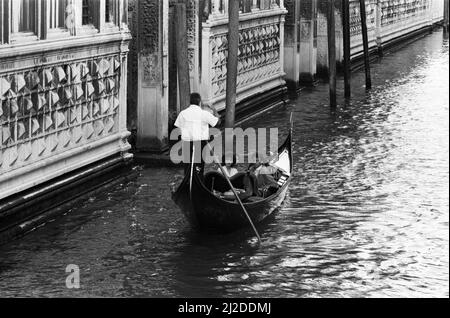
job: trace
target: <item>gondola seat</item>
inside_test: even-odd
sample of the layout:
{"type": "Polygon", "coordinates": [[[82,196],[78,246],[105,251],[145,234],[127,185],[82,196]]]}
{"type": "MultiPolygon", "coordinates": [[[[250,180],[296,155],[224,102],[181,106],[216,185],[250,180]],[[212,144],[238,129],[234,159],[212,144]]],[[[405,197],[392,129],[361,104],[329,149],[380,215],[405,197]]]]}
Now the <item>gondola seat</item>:
{"type": "Polygon", "coordinates": [[[223,193],[227,192],[227,191],[231,190],[229,185],[225,177],[220,173],[216,171],[211,171],[206,173],[204,177],[204,181],[205,187],[211,191],[215,190],[216,191],[223,193]]]}
{"type": "MultiPolygon", "coordinates": [[[[245,202],[249,200],[253,202],[258,201],[259,191],[257,185],[257,178],[253,175],[248,175],[250,178],[250,189],[248,189],[249,185],[246,181],[247,173],[241,172],[230,178],[230,180],[236,190],[237,190],[242,201],[245,202]],[[245,191],[246,193],[242,192],[245,191]]],[[[205,174],[204,181],[206,188],[213,192],[217,192],[221,194],[221,198],[230,201],[235,201],[234,194],[231,194],[231,189],[226,179],[220,172],[215,171],[211,171],[205,174]]]]}

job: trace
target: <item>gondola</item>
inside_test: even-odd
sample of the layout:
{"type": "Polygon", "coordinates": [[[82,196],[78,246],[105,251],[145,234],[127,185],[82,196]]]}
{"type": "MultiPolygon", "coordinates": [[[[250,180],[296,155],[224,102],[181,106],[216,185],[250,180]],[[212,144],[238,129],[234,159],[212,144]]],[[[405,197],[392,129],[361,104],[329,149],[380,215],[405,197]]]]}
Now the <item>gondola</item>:
{"type": "MultiPolygon", "coordinates": [[[[227,233],[245,227],[249,226],[249,221],[238,202],[232,198],[225,198],[218,196],[213,189],[222,188],[222,191],[226,189],[227,183],[224,176],[217,172],[207,172],[202,179],[196,169],[186,172],[184,179],[178,189],[172,193],[172,198],[182,211],[191,225],[195,228],[201,231],[227,233]]],[[[277,159],[270,164],[278,168],[277,178],[278,186],[272,193],[268,193],[263,197],[252,197],[242,202],[254,224],[260,223],[280,207],[285,199],[288,189],[293,169],[292,152],[292,128],[288,136],[283,144],[279,149],[277,159]]],[[[241,173],[231,178],[232,184],[239,188],[245,173],[241,173]]]]}

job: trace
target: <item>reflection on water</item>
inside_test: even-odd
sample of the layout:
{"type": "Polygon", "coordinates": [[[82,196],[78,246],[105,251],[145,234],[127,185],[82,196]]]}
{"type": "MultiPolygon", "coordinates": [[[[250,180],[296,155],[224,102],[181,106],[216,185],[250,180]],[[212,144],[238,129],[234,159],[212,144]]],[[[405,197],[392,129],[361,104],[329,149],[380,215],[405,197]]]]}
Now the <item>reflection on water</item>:
{"type": "Polygon", "coordinates": [[[353,81],[354,98],[349,102],[342,101],[336,112],[327,107],[327,86],[323,85],[304,91],[295,102],[246,124],[258,127],[279,127],[285,134],[290,112],[294,112],[296,125],[294,143],[296,175],[283,209],[259,227],[264,243],[259,249],[248,230],[224,236],[205,236],[193,232],[170,199],[169,183],[178,171],[171,169],[141,169],[137,179],[117,187],[74,208],[65,216],[38,229],[24,238],[0,248],[0,296],[181,296],[204,297],[250,296],[267,297],[350,297],[449,296],[449,204],[448,200],[449,162],[448,41],[443,41],[442,33],[437,32],[398,52],[385,57],[381,63],[373,66],[374,90],[366,94],[362,85],[365,74],[355,73],[353,81]],[[65,289],[65,269],[68,264],[77,264],[81,270],[81,289],[76,291],[65,289]]]}

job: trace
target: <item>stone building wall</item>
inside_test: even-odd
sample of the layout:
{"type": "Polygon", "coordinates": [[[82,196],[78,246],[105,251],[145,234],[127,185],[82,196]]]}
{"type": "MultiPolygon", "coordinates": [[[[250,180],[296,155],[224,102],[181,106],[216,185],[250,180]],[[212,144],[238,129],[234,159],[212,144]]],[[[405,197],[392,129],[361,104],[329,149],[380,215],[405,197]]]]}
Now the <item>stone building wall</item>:
{"type": "MultiPolygon", "coordinates": [[[[268,0],[259,2],[251,0],[241,3],[240,26],[240,40],[238,56],[237,103],[244,100],[257,95],[285,85],[284,74],[284,26],[286,11],[283,1],[268,0]]],[[[202,24],[202,35],[201,63],[198,67],[194,65],[194,70],[200,68],[198,86],[205,102],[215,107],[219,110],[223,110],[225,106],[227,47],[228,16],[227,11],[228,1],[211,1],[208,16],[202,24]]]]}
{"type": "Polygon", "coordinates": [[[4,18],[0,31],[3,36],[0,45],[0,200],[113,155],[127,156],[129,151],[126,106],[127,58],[129,35],[124,9],[127,3],[122,0],[114,0],[114,12],[109,18],[105,10],[105,0],[94,3],[97,7],[89,11],[91,20],[82,20],[82,2],[77,0],[67,1],[61,12],[65,19],[60,19],[58,28],[50,28],[50,22],[45,14],[49,2],[33,1],[35,11],[27,16],[35,19],[36,24],[26,26],[26,21],[20,20],[17,26],[12,25],[12,15],[16,13],[12,0],[1,0],[0,15],[4,18]]]}
{"type": "MultiPolygon", "coordinates": [[[[129,121],[130,129],[136,129],[136,142],[137,150],[143,152],[160,152],[166,150],[169,144],[169,130],[179,110],[178,99],[175,41],[173,26],[174,13],[172,6],[178,1],[139,0],[131,0],[129,15],[132,37],[129,70],[129,121]]],[[[282,0],[246,0],[241,2],[241,40],[239,58],[238,94],[237,99],[238,103],[246,99],[285,85],[283,68],[284,50],[284,16],[286,12],[282,0]]],[[[201,92],[204,101],[219,110],[225,109],[225,91],[228,15],[227,12],[228,0],[186,0],[181,2],[186,5],[189,74],[191,91],[201,92]]]]}
{"type": "Polygon", "coordinates": [[[130,48],[128,104],[129,113],[128,124],[131,130],[135,131],[134,142],[138,151],[160,152],[166,148],[168,144],[168,64],[168,32],[169,18],[168,11],[169,5],[168,1],[150,0],[130,0],[129,5],[129,18],[132,37],[130,48]]]}
{"type": "MultiPolygon", "coordinates": [[[[433,24],[443,20],[443,0],[406,0],[402,1],[394,0],[366,0],[366,9],[369,46],[371,50],[377,49],[378,46],[383,46],[422,29],[431,28],[433,24]]],[[[318,71],[322,71],[323,75],[327,73],[328,63],[327,31],[326,10],[327,1],[323,0],[319,0],[318,29],[318,55],[317,59],[318,71]]],[[[360,57],[363,53],[363,48],[361,28],[360,9],[359,0],[350,0],[351,55],[353,59],[360,57]]],[[[343,60],[342,35],[341,0],[336,1],[336,44],[338,64],[343,60]]]]}

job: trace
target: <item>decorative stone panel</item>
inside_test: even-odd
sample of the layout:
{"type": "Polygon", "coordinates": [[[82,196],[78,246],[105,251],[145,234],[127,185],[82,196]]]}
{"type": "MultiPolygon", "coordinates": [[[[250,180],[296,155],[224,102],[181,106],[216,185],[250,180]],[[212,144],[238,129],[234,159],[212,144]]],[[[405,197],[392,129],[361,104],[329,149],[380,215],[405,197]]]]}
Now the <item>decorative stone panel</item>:
{"type": "MultiPolygon", "coordinates": [[[[370,48],[376,46],[378,41],[379,44],[387,42],[396,38],[425,27],[428,27],[442,19],[443,15],[442,1],[430,0],[367,0],[366,4],[367,24],[368,28],[369,44],[370,48]]],[[[352,53],[354,56],[362,53],[362,39],[359,0],[350,0],[350,7],[351,33],[352,53]]]]}
{"type": "MultiPolygon", "coordinates": [[[[237,86],[241,88],[256,81],[263,79],[282,72],[280,62],[280,29],[278,23],[268,23],[268,24],[245,28],[240,31],[239,39],[238,64],[238,71],[237,86]]],[[[225,94],[226,90],[228,44],[227,33],[214,35],[210,42],[212,67],[211,73],[212,93],[213,97],[217,97],[225,94]]]]}
{"type": "MultiPolygon", "coordinates": [[[[359,0],[350,0],[350,23],[351,45],[352,54],[358,54],[363,51],[363,47],[362,32],[361,23],[360,4],[359,0]]],[[[366,0],[366,13],[367,17],[366,19],[368,35],[369,43],[370,47],[376,46],[376,42],[377,32],[376,28],[377,10],[377,0],[366,0]]]]}
{"type": "MultiPolygon", "coordinates": [[[[253,10],[249,13],[241,14],[238,57],[237,102],[251,96],[285,84],[283,67],[284,43],[284,17],[287,10],[277,5],[269,10],[253,10]]],[[[219,110],[225,108],[225,102],[228,48],[228,21],[226,16],[218,16],[210,15],[209,20],[203,24],[203,32],[201,92],[205,102],[216,106],[219,110]]]]}
{"type": "Polygon", "coordinates": [[[386,40],[387,40],[397,37],[425,26],[429,26],[432,22],[431,11],[431,2],[440,2],[435,0],[385,0],[380,2],[381,36],[386,40]]]}
{"type": "Polygon", "coordinates": [[[112,155],[119,153],[125,154],[130,147],[127,141],[129,135],[126,125],[126,83],[128,34],[120,34],[95,36],[81,41],[63,40],[20,47],[0,48],[0,199],[112,155]]]}
{"type": "Polygon", "coordinates": [[[105,137],[118,132],[119,107],[120,103],[119,96],[121,61],[121,56],[116,54],[90,59],[86,59],[72,63],[55,64],[43,67],[35,67],[0,75],[1,88],[0,93],[1,102],[0,115],[1,120],[0,155],[3,159],[0,163],[0,173],[4,173],[50,157],[105,137]]]}

